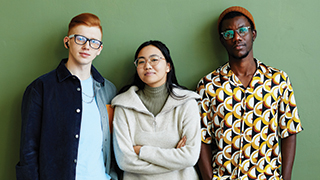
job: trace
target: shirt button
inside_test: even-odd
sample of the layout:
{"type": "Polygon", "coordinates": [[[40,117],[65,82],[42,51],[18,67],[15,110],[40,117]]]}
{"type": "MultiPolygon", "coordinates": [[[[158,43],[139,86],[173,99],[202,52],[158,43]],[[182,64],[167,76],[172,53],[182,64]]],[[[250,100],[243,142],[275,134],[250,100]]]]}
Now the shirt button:
{"type": "Polygon", "coordinates": [[[79,138],[79,135],[77,134],[76,133],[75,138],[79,138]]]}
{"type": "Polygon", "coordinates": [[[76,112],[79,113],[80,113],[81,110],[80,109],[76,109],[76,112]]]}
{"type": "Polygon", "coordinates": [[[82,90],[78,87],[77,90],[78,91],[82,90]]]}

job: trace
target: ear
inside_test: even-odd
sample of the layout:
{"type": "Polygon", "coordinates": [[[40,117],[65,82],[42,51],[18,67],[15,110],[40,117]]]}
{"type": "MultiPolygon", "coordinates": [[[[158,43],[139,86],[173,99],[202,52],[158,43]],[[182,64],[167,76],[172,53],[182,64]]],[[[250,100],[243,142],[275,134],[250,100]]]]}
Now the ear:
{"type": "Polygon", "coordinates": [[[253,39],[252,37],[253,41],[256,39],[257,35],[257,31],[255,30],[252,31],[253,37],[252,35],[253,39]]]}
{"type": "Polygon", "coordinates": [[[98,50],[97,55],[101,55],[100,54],[103,48],[103,45],[101,45],[99,49],[98,48],[97,52],[98,50]]]}
{"type": "Polygon", "coordinates": [[[66,49],[69,49],[69,39],[66,35],[66,37],[64,37],[63,42],[64,40],[64,45],[66,49]]]}
{"type": "Polygon", "coordinates": [[[171,70],[171,66],[170,63],[167,63],[166,71],[168,74],[171,70]]]}

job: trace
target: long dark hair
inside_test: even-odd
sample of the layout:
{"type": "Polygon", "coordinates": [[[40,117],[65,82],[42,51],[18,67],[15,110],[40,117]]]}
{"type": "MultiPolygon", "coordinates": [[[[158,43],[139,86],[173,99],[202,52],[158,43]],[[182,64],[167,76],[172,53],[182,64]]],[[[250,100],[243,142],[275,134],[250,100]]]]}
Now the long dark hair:
{"type": "MultiPolygon", "coordinates": [[[[151,45],[156,47],[161,51],[165,58],[166,62],[170,64],[171,70],[167,73],[166,88],[171,96],[176,97],[181,97],[181,96],[174,94],[173,89],[172,91],[173,87],[174,87],[182,89],[187,89],[186,87],[179,85],[175,74],[175,70],[174,66],[170,53],[169,49],[167,48],[165,44],[160,41],[156,40],[149,40],[151,41],[147,41],[141,44],[136,51],[134,58],[134,60],[137,59],[139,52],[145,47],[151,45]]],[[[133,85],[138,87],[140,89],[138,90],[143,90],[145,86],[145,84],[140,78],[137,72],[137,70],[134,75],[134,78],[132,83],[123,87],[124,88],[120,89],[119,94],[124,92],[128,90],[133,85]]]]}

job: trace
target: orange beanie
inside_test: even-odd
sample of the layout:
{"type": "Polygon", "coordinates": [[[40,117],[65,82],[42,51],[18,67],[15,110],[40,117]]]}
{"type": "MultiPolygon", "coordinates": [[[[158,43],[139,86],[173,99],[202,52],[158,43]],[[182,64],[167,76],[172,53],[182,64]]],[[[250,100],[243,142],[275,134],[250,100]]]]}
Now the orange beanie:
{"type": "Polygon", "coordinates": [[[255,29],[256,29],[253,17],[250,12],[246,9],[242,7],[238,6],[233,6],[231,7],[230,7],[224,10],[220,15],[218,19],[218,33],[220,29],[220,27],[219,26],[221,21],[225,15],[231,12],[238,12],[243,14],[249,19],[252,21],[254,27],[252,28],[255,29]]]}

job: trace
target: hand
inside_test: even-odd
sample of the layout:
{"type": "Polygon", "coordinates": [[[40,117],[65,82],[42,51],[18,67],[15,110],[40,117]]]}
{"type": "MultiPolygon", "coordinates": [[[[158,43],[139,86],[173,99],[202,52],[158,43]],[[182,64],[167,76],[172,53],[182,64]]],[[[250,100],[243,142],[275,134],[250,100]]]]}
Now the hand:
{"type": "Polygon", "coordinates": [[[187,138],[185,137],[187,136],[183,136],[181,140],[180,140],[176,146],[176,149],[184,147],[186,143],[187,138]]]}
{"type": "Polygon", "coordinates": [[[140,150],[142,146],[136,145],[137,146],[133,146],[134,150],[137,155],[139,155],[140,150]]]}

